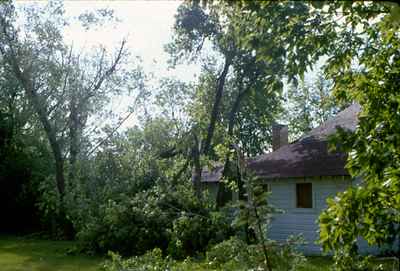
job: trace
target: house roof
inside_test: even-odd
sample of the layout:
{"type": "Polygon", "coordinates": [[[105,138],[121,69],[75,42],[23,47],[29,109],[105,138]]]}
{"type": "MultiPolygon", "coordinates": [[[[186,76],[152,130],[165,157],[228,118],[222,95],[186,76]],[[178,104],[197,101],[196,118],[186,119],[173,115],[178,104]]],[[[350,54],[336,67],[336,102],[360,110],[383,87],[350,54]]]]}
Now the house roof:
{"type": "MultiPolygon", "coordinates": [[[[247,159],[247,167],[254,172],[256,176],[267,179],[276,178],[301,177],[328,176],[342,176],[349,175],[345,167],[347,155],[341,152],[328,152],[328,136],[334,134],[339,126],[345,129],[354,131],[358,122],[357,116],[360,110],[359,104],[354,104],[339,113],[333,118],[312,130],[293,143],[283,146],[276,151],[254,157],[247,159]]],[[[222,176],[222,166],[218,165],[211,171],[203,171],[202,182],[217,182],[222,176]]]]}
{"type": "Polygon", "coordinates": [[[337,126],[353,131],[355,130],[358,123],[358,114],[361,109],[360,104],[356,103],[350,106],[344,110],[340,112],[334,117],[328,120],[319,126],[313,129],[302,137],[299,139],[301,140],[308,137],[313,137],[319,139],[326,140],[327,137],[335,133],[337,129],[337,126]]]}

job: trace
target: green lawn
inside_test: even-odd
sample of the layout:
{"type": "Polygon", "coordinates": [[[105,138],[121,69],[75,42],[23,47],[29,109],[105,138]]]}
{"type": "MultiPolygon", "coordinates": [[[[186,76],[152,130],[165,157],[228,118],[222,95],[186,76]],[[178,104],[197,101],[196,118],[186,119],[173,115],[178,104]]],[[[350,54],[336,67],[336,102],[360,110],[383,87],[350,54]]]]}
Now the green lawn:
{"type": "MultiPolygon", "coordinates": [[[[87,271],[100,271],[99,266],[103,260],[102,258],[82,255],[68,255],[68,250],[74,247],[74,242],[66,241],[53,241],[33,239],[26,239],[9,236],[0,236],[0,267],[1,271],[87,271]]],[[[309,258],[309,262],[306,267],[301,271],[312,271],[316,270],[321,271],[327,270],[332,262],[324,257],[309,258]]],[[[190,266],[189,270],[195,270],[202,271],[209,270],[206,263],[198,263],[190,266]]],[[[182,263],[183,268],[188,266],[182,263]]]]}
{"type": "Polygon", "coordinates": [[[103,259],[97,257],[93,257],[81,255],[68,255],[67,253],[69,249],[73,248],[74,244],[73,242],[65,241],[56,241],[38,240],[24,239],[6,236],[0,236],[0,270],[3,271],[99,271],[99,266],[103,259]]]}
{"type": "MultiPolygon", "coordinates": [[[[68,251],[74,247],[75,243],[68,241],[53,241],[33,239],[27,239],[8,236],[0,236],[0,270],[3,271],[100,271],[100,266],[103,260],[99,257],[80,255],[69,255],[68,251]]],[[[324,257],[309,257],[306,266],[298,271],[328,271],[332,263],[331,259],[324,257]]],[[[192,262],[189,267],[186,263],[179,263],[179,270],[202,271],[210,270],[206,263],[194,263],[192,262]]],[[[393,263],[385,262],[385,270],[394,270],[393,263]]]]}

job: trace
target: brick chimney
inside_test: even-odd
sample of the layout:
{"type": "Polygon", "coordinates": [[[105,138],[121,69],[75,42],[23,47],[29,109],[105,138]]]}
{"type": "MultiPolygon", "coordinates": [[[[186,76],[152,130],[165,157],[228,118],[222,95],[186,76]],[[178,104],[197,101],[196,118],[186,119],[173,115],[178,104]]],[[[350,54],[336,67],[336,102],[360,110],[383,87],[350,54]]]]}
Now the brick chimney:
{"type": "Polygon", "coordinates": [[[275,122],[272,126],[272,147],[273,151],[275,151],[281,147],[288,144],[288,127],[287,125],[283,125],[276,123],[275,122]]]}

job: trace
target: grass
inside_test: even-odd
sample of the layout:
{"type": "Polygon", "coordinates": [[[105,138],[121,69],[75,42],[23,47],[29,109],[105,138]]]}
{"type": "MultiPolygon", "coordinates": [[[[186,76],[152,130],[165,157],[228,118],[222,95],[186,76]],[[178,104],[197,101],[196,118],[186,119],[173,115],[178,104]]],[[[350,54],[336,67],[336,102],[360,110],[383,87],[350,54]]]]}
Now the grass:
{"type": "Polygon", "coordinates": [[[67,252],[74,247],[74,242],[66,241],[55,241],[26,239],[8,236],[0,236],[0,269],[3,271],[100,271],[99,266],[103,260],[102,258],[83,255],[68,255],[67,252]]]}
{"type": "MultiPolygon", "coordinates": [[[[99,257],[82,255],[68,255],[68,251],[74,247],[75,243],[70,241],[57,241],[19,238],[12,236],[0,236],[0,270],[3,271],[89,271],[100,271],[100,265],[104,259],[99,257]]],[[[300,271],[323,271],[328,270],[331,263],[331,259],[324,257],[310,257],[305,267],[300,271]]],[[[197,263],[191,262],[190,266],[184,263],[178,264],[179,268],[196,271],[204,271],[209,270],[207,263],[203,262],[197,263]]]]}
{"type": "MultiPolygon", "coordinates": [[[[100,266],[104,259],[100,257],[81,255],[69,255],[68,251],[74,248],[75,243],[71,241],[56,241],[32,239],[20,238],[12,236],[0,236],[0,270],[3,271],[101,271],[100,266]]],[[[333,261],[327,257],[308,257],[306,265],[298,271],[329,271],[333,261]]],[[[183,262],[178,264],[179,270],[202,271],[210,270],[206,262],[198,262],[200,263],[191,262],[189,267],[188,263],[183,262]]],[[[391,261],[384,261],[385,266],[383,270],[397,270],[391,261]]]]}

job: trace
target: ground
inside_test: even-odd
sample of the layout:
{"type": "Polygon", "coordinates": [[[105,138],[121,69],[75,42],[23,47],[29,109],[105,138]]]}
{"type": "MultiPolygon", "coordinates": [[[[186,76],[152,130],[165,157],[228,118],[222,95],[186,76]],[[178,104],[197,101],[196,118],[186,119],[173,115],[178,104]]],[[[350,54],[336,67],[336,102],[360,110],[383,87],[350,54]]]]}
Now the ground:
{"type": "MultiPolygon", "coordinates": [[[[74,248],[76,244],[70,241],[55,241],[21,238],[13,236],[0,236],[0,267],[1,271],[51,271],[55,270],[60,271],[100,271],[101,264],[105,259],[96,256],[78,255],[71,255],[70,251],[74,248]]],[[[324,257],[310,257],[306,266],[300,271],[328,271],[332,263],[331,259],[324,257]]],[[[204,271],[209,270],[206,263],[199,263],[190,266],[188,270],[195,271],[204,271]]],[[[391,268],[384,270],[396,270],[391,268]]]]}
{"type": "Polygon", "coordinates": [[[60,271],[96,271],[100,270],[99,267],[103,259],[96,257],[81,255],[68,255],[68,251],[74,247],[74,243],[69,241],[54,241],[20,238],[8,236],[0,236],[0,269],[3,271],[51,271],[55,270],[60,271]]]}

